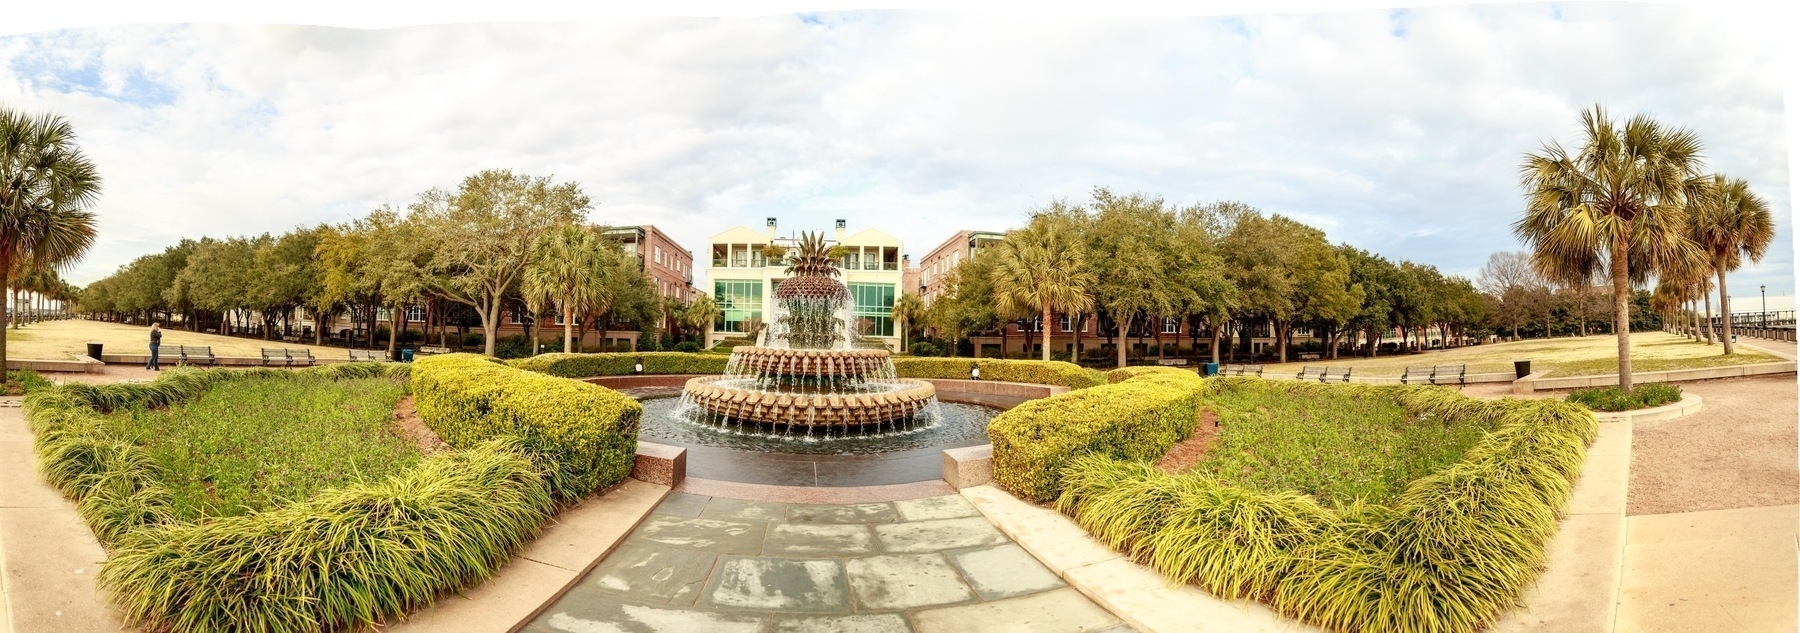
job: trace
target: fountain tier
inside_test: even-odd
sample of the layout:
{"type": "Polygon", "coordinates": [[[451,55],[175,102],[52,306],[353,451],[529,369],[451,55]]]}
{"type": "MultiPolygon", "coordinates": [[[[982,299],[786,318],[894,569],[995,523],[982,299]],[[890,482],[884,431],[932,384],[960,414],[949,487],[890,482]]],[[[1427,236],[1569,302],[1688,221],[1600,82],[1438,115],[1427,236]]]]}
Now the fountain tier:
{"type": "Polygon", "coordinates": [[[691,378],[685,385],[685,396],[694,404],[710,412],[732,419],[759,423],[810,426],[864,426],[911,418],[933,402],[936,390],[930,383],[914,380],[901,380],[885,383],[868,383],[865,387],[890,389],[857,393],[804,393],[759,391],[725,383],[744,379],[725,376],[691,378]]]}

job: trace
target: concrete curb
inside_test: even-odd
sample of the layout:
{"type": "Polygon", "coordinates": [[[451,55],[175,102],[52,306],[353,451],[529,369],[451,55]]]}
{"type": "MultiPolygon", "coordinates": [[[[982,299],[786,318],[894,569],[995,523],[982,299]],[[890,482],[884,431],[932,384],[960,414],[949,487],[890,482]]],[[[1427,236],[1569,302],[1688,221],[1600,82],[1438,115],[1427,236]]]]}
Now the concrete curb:
{"type": "Polygon", "coordinates": [[[545,530],[487,581],[458,595],[441,596],[431,604],[380,630],[392,632],[471,633],[511,632],[520,630],[575,585],[633,531],[670,492],[669,487],[627,478],[622,484],[561,512],[545,530]]]}
{"type": "Polygon", "coordinates": [[[1495,633],[1526,632],[1606,632],[1614,629],[1624,564],[1627,495],[1629,486],[1633,423],[1628,418],[1601,425],[1598,439],[1588,448],[1587,457],[1555,535],[1548,546],[1548,568],[1524,594],[1523,607],[1505,613],[1492,629],[1495,633]]]}
{"type": "Polygon", "coordinates": [[[1060,513],[1021,500],[993,486],[974,486],[959,491],[993,524],[1072,587],[1143,633],[1184,632],[1256,632],[1321,631],[1316,627],[1278,615],[1261,603],[1224,601],[1188,584],[1172,585],[1159,572],[1133,562],[1090,536],[1085,530],[1060,513]]]}
{"type": "MultiPolygon", "coordinates": [[[[1681,382],[1796,372],[1796,361],[1789,360],[1779,362],[1651,372],[1633,373],[1634,384],[1661,382],[1681,382]]],[[[1522,394],[1543,390],[1557,390],[1618,385],[1618,374],[1549,378],[1535,378],[1529,377],[1514,382],[1514,392],[1522,394]]]]}
{"type": "Polygon", "coordinates": [[[1683,417],[1697,413],[1703,409],[1704,401],[1700,395],[1684,392],[1680,401],[1666,405],[1645,409],[1616,412],[1594,412],[1600,423],[1642,422],[1668,420],[1683,417]]]}

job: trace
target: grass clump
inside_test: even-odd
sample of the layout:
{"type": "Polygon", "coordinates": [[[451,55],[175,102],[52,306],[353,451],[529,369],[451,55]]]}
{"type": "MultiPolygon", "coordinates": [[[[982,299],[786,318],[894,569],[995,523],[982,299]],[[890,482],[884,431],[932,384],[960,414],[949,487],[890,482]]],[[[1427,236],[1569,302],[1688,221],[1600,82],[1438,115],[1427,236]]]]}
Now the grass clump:
{"type": "Polygon", "coordinates": [[[1567,401],[1584,406],[1591,410],[1612,412],[1633,410],[1660,406],[1678,401],[1682,398],[1679,386],[1663,383],[1645,383],[1636,385],[1628,392],[1616,386],[1581,389],[1574,390],[1566,397],[1567,401]]]}
{"type": "Polygon", "coordinates": [[[1371,397],[1346,391],[1331,391],[1302,397],[1283,391],[1260,389],[1229,389],[1209,397],[1207,404],[1220,417],[1220,442],[1195,468],[1225,483],[1265,492],[1295,491],[1310,495],[1329,506],[1342,506],[1360,499],[1369,503],[1387,503],[1412,481],[1455,462],[1491,428],[1480,418],[1443,418],[1424,413],[1412,415],[1392,397],[1371,397]]]}
{"type": "Polygon", "coordinates": [[[142,447],[162,472],[161,480],[172,496],[174,516],[182,520],[239,515],[306,498],[322,489],[362,481],[378,481],[408,468],[421,457],[421,449],[391,433],[392,413],[407,389],[403,378],[385,377],[340,380],[311,376],[288,380],[239,381],[216,386],[193,401],[160,409],[136,407],[106,415],[105,426],[118,438],[142,447]]]}
{"type": "Polygon", "coordinates": [[[23,395],[39,389],[54,386],[54,383],[32,370],[26,369],[19,370],[7,370],[4,388],[4,395],[11,396],[23,395]]]}

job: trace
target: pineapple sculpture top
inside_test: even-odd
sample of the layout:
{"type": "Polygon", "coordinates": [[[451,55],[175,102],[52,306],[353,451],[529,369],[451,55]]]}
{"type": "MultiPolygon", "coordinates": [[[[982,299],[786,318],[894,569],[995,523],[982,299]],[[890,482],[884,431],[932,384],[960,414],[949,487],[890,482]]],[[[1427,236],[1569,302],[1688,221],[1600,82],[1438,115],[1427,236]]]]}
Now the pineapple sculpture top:
{"type": "Polygon", "coordinates": [[[821,233],[803,233],[795,252],[788,257],[786,272],[790,276],[775,287],[773,294],[777,304],[777,312],[768,342],[770,347],[797,349],[835,349],[849,342],[847,312],[852,298],[845,284],[836,278],[840,273],[821,233]]]}

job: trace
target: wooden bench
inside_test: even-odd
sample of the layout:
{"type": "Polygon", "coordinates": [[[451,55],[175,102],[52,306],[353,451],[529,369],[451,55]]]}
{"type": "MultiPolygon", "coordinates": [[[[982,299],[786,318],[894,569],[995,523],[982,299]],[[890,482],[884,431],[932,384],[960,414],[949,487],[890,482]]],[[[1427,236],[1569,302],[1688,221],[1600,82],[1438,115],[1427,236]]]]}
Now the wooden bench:
{"type": "Polygon", "coordinates": [[[303,366],[312,366],[315,362],[315,358],[307,348],[260,348],[263,366],[270,366],[278,362],[284,366],[291,367],[298,365],[303,366]]]}
{"type": "Polygon", "coordinates": [[[1303,361],[1306,360],[1318,360],[1322,358],[1321,353],[1298,353],[1298,359],[1303,361]]]}
{"type": "Polygon", "coordinates": [[[1402,384],[1411,384],[1415,382],[1424,382],[1435,385],[1448,384],[1466,385],[1466,365],[1436,365],[1434,366],[1412,366],[1406,367],[1401,378],[1402,384]]]}
{"type": "Polygon", "coordinates": [[[1324,367],[1304,366],[1302,370],[1296,377],[1300,380],[1318,380],[1322,382],[1325,372],[1330,368],[1324,367]]]}
{"type": "Polygon", "coordinates": [[[217,365],[217,359],[213,354],[210,346],[192,346],[176,345],[174,351],[178,359],[178,364],[182,365],[203,362],[208,365],[217,365]]]}
{"type": "Polygon", "coordinates": [[[446,354],[451,351],[446,347],[436,346],[421,346],[416,349],[415,355],[423,355],[446,354]]]}
{"type": "Polygon", "coordinates": [[[1353,367],[1346,367],[1339,369],[1340,373],[1335,375],[1332,372],[1333,368],[1327,366],[1320,378],[1321,382],[1328,382],[1336,378],[1345,383],[1349,382],[1353,367]]]}
{"type": "Polygon", "coordinates": [[[1262,365],[1258,364],[1226,364],[1221,372],[1221,375],[1233,375],[1242,376],[1248,374],[1258,376],[1262,376],[1262,365]]]}
{"type": "Polygon", "coordinates": [[[1466,365],[1437,365],[1433,367],[1433,373],[1429,379],[1432,384],[1453,384],[1462,385],[1466,384],[1466,365]]]}
{"type": "Polygon", "coordinates": [[[349,358],[351,362],[366,361],[377,361],[381,359],[377,355],[381,353],[376,350],[363,350],[349,349],[349,358]]]}
{"type": "Polygon", "coordinates": [[[1161,366],[1188,366],[1188,360],[1184,358],[1165,358],[1157,360],[1157,364],[1161,366]]]}

